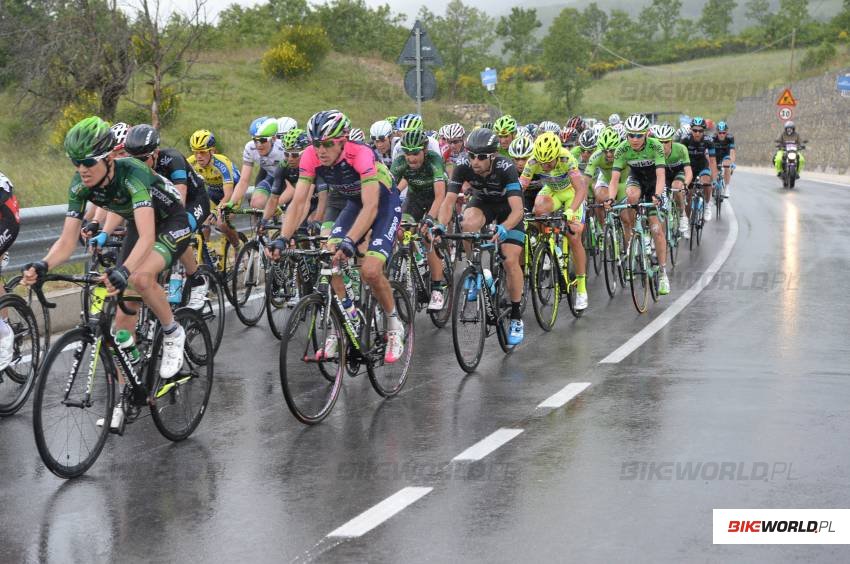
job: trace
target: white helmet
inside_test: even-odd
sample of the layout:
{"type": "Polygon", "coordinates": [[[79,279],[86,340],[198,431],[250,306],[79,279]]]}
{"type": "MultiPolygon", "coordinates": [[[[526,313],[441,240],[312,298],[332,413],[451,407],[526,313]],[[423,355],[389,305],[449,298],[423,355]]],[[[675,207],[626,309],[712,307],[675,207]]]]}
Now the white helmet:
{"type": "Polygon", "coordinates": [[[610,126],[614,126],[621,123],[621,119],[619,115],[615,113],[614,113],[610,115],[608,119],[608,123],[610,126]]]}
{"type": "Polygon", "coordinates": [[[277,119],[278,128],[277,135],[278,137],[282,137],[287,132],[298,127],[296,120],[290,117],[285,116],[277,119]]]}
{"type": "Polygon", "coordinates": [[[629,133],[646,133],[650,126],[651,125],[647,117],[641,114],[632,114],[624,123],[625,130],[629,133]]]}
{"type": "Polygon", "coordinates": [[[349,133],[348,140],[355,142],[365,142],[365,135],[362,129],[358,128],[352,128],[349,133]]]}
{"type": "Polygon", "coordinates": [[[606,126],[604,122],[598,121],[593,125],[592,129],[597,135],[603,130],[607,127],[606,126]]]}
{"type": "Polygon", "coordinates": [[[393,125],[389,121],[385,120],[380,120],[373,123],[370,128],[370,136],[373,141],[380,137],[387,137],[392,134],[393,129],[393,125]]]}
{"type": "Polygon", "coordinates": [[[619,123],[611,127],[617,132],[621,140],[625,140],[626,136],[626,132],[625,128],[622,123],[619,123]]]}
{"type": "Polygon", "coordinates": [[[538,128],[539,132],[551,132],[559,134],[562,128],[556,123],[552,121],[544,121],[539,124],[538,128]]]}
{"type": "Polygon", "coordinates": [[[114,150],[120,150],[123,146],[130,128],[129,124],[122,122],[117,122],[110,127],[114,140],[114,150]]]}
{"type": "Polygon", "coordinates": [[[444,132],[446,140],[457,139],[463,139],[466,134],[464,127],[459,123],[451,123],[444,126],[444,132]]]}

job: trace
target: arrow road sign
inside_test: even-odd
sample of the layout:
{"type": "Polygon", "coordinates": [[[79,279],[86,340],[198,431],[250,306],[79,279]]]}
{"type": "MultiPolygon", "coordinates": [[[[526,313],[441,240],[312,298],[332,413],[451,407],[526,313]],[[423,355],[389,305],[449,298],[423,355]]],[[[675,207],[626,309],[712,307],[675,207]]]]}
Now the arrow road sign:
{"type": "MultiPolygon", "coordinates": [[[[421,87],[421,101],[425,101],[433,99],[436,95],[437,85],[435,76],[431,70],[426,68],[422,68],[420,81],[421,87]]],[[[407,71],[404,80],[404,84],[405,92],[412,98],[416,100],[417,91],[416,68],[412,68],[407,71]]]]}
{"type": "Polygon", "coordinates": [[[421,56],[421,64],[439,66],[443,66],[443,61],[432,41],[418,19],[412,29],[409,37],[397,62],[400,65],[417,65],[417,49],[416,40],[417,32],[419,35],[419,48],[421,56]]]}

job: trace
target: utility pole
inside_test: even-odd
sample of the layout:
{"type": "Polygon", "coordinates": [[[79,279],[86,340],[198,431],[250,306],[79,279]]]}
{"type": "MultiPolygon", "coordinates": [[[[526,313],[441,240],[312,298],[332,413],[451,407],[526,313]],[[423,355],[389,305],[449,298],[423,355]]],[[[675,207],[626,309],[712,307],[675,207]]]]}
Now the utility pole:
{"type": "Polygon", "coordinates": [[[789,74],[789,88],[792,82],[793,84],[794,72],[794,65],[795,45],[796,31],[796,27],[792,28],[791,47],[790,65],[789,74]]]}

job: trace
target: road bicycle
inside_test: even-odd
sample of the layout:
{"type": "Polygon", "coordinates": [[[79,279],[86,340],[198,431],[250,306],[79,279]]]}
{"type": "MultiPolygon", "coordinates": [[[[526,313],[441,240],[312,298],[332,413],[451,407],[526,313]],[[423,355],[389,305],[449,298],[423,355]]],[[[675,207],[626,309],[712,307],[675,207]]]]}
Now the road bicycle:
{"type": "MultiPolygon", "coordinates": [[[[273,334],[277,339],[281,339],[290,313],[302,296],[311,293],[317,281],[320,265],[316,255],[286,255],[277,260],[269,260],[266,272],[265,297],[265,307],[268,323],[273,334]]],[[[298,247],[304,249],[319,249],[323,243],[327,241],[327,236],[307,235],[296,233],[294,240],[298,247]]]]}
{"type": "Polygon", "coordinates": [[[704,189],[710,186],[710,184],[702,184],[698,178],[692,181],[689,191],[690,197],[689,213],[690,219],[690,231],[689,250],[693,250],[695,241],[698,248],[701,243],[701,237],[705,222],[704,218],[705,208],[704,189]]]}
{"type": "Polygon", "coordinates": [[[578,282],[568,238],[564,235],[564,231],[573,233],[561,211],[550,215],[536,217],[535,221],[540,225],[540,233],[532,262],[532,272],[531,293],[534,312],[539,325],[545,331],[550,331],[554,326],[558,316],[561,297],[565,295],[571,312],[575,318],[581,317],[582,311],[575,308],[578,282]]]}
{"type": "Polygon", "coordinates": [[[613,210],[631,209],[635,210],[635,219],[631,234],[629,234],[628,253],[625,276],[629,282],[634,306],[639,313],[646,313],[648,306],[649,296],[651,295],[653,301],[658,301],[659,265],[654,251],[651,233],[648,223],[648,211],[656,208],[654,203],[641,202],[636,204],[621,204],[613,206],[613,210]]]}
{"type": "MultiPolygon", "coordinates": [[[[265,311],[266,284],[268,277],[269,260],[265,254],[265,249],[270,241],[276,238],[278,231],[274,229],[254,227],[247,241],[242,247],[237,255],[234,274],[232,281],[232,291],[234,298],[234,308],[237,316],[245,326],[255,326],[265,311]]],[[[230,213],[249,215],[254,218],[254,224],[258,225],[264,210],[247,208],[238,210],[230,213]]]]}

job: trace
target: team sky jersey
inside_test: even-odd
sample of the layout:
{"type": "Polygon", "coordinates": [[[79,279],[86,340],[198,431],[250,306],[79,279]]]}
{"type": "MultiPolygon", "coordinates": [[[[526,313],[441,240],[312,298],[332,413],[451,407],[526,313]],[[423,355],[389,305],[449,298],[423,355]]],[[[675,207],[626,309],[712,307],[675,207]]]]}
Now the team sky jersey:
{"type": "Polygon", "coordinates": [[[718,136],[719,137],[714,138],[715,154],[717,161],[721,162],[726,157],[730,156],[731,150],[735,148],[735,143],[734,136],[727,133],[724,139],[718,136]]]}
{"type": "Polygon", "coordinates": [[[154,169],[156,173],[171,181],[172,184],[183,184],[187,186],[187,192],[186,201],[189,202],[198,200],[206,197],[206,193],[203,180],[189,164],[180,152],[174,149],[169,148],[167,149],[161,149],[156,163],[154,169]]]}
{"type": "MultiPolygon", "coordinates": [[[[392,150],[392,162],[394,162],[398,157],[403,155],[400,142],[401,138],[399,137],[394,140],[392,150]]],[[[428,141],[427,150],[435,152],[439,154],[440,150],[439,144],[437,140],[431,137],[428,137],[428,141]]]]}
{"type": "Polygon", "coordinates": [[[405,156],[398,157],[393,163],[391,170],[393,176],[399,183],[403,178],[408,182],[408,198],[420,196],[434,198],[434,183],[438,181],[445,181],[446,177],[443,160],[438,153],[428,151],[421,167],[414,170],[408,164],[405,156]]]}
{"type": "MultiPolygon", "coordinates": [[[[610,182],[614,164],[614,161],[608,161],[603,150],[596,150],[590,157],[583,172],[587,176],[594,182],[599,175],[606,184],[610,182]]],[[[621,183],[624,183],[630,173],[630,169],[627,165],[621,172],[621,183]]]]}
{"type": "Polygon", "coordinates": [[[223,186],[227,183],[231,183],[235,185],[240,180],[240,175],[228,157],[224,155],[212,153],[209,164],[205,167],[201,167],[198,164],[194,154],[189,156],[186,160],[204,180],[208,192],[211,200],[217,204],[223,198],[224,194],[223,186]]]}
{"type": "Polygon", "coordinates": [[[584,173],[588,161],[593,152],[591,151],[585,151],[582,147],[577,145],[570,150],[571,155],[573,156],[578,164],[579,171],[584,173]],[[582,158],[583,153],[588,158],[582,158]]]}
{"type": "Polygon", "coordinates": [[[647,137],[642,148],[636,151],[630,145],[628,140],[623,141],[615,151],[613,169],[622,173],[626,166],[631,168],[630,176],[643,184],[656,183],[656,168],[664,169],[666,164],[662,144],[656,139],[647,137]]]}
{"type": "Polygon", "coordinates": [[[471,167],[468,155],[464,152],[457,160],[455,168],[448,186],[448,192],[459,193],[464,183],[468,182],[470,186],[469,194],[485,201],[503,201],[512,195],[521,196],[522,194],[516,168],[511,160],[498,155],[493,159],[490,172],[487,176],[483,177],[475,173],[471,167]]]}
{"type": "Polygon", "coordinates": [[[715,148],[712,138],[704,135],[704,138],[700,141],[695,141],[692,135],[688,135],[680,140],[680,143],[684,145],[687,149],[689,154],[691,164],[695,174],[697,174],[701,171],[709,168],[708,157],[715,157],[715,148]]]}
{"type": "Polygon", "coordinates": [[[113,161],[113,178],[107,185],[89,189],[81,180],[79,173],[75,173],[69,188],[69,200],[67,216],[82,220],[87,202],[91,202],[96,205],[130,220],[134,219],[133,214],[135,209],[146,207],[154,208],[156,219],[160,220],[178,214],[185,215],[185,210],[181,202],[179,193],[170,182],[154,172],[148,166],[134,158],[121,158],[113,161]]]}
{"type": "Polygon", "coordinates": [[[302,153],[299,164],[299,178],[311,182],[315,182],[318,175],[323,179],[329,190],[351,199],[360,197],[362,183],[379,182],[385,189],[390,190],[394,185],[391,174],[385,165],[376,162],[374,153],[370,147],[364,144],[348,141],[344,146],[339,159],[336,163],[330,166],[322,166],[313,146],[308,146],[302,153]]]}
{"type": "Polygon", "coordinates": [[[690,159],[688,151],[686,147],[680,143],[672,142],[670,154],[665,157],[666,165],[666,178],[667,186],[671,185],[676,176],[684,173],[685,166],[690,166],[690,159]]]}
{"type": "Polygon", "coordinates": [[[553,169],[547,172],[543,170],[542,166],[532,157],[527,162],[520,178],[522,185],[527,187],[534,178],[538,177],[544,186],[549,186],[551,190],[558,191],[573,188],[572,179],[581,179],[581,174],[578,168],[578,163],[569,150],[562,148],[557,160],[556,164],[553,169]]]}
{"type": "Polygon", "coordinates": [[[284,159],[284,149],[280,140],[275,139],[273,146],[269,154],[262,157],[256,148],[253,139],[246,144],[242,155],[243,166],[252,166],[257,165],[264,170],[271,176],[273,176],[277,167],[284,159]]]}
{"type": "Polygon", "coordinates": [[[17,199],[15,195],[13,186],[10,180],[0,171],[0,207],[4,207],[11,211],[14,216],[16,221],[20,222],[19,207],[17,199]]]}

